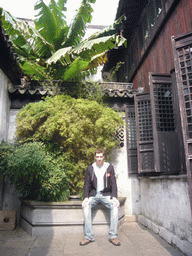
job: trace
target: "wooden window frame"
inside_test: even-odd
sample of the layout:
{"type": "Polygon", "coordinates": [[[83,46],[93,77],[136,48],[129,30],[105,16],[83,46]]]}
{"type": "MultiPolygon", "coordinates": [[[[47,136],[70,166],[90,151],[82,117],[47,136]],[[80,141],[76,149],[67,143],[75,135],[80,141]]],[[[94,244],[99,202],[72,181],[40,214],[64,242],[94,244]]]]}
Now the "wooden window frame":
{"type": "Polygon", "coordinates": [[[172,37],[172,44],[174,59],[176,77],[178,94],[179,101],[179,105],[181,120],[182,127],[183,139],[185,154],[185,160],[187,172],[189,187],[189,193],[191,208],[192,213],[192,138],[190,128],[191,123],[189,119],[192,117],[192,71],[187,71],[190,66],[192,69],[192,32],[189,33],[185,34],[178,37],[172,37]],[[190,104],[190,108],[185,104],[189,102],[190,104]],[[189,116],[188,114],[189,109],[191,113],[189,116]]]}
{"type": "Polygon", "coordinates": [[[138,165],[138,173],[141,174],[145,174],[149,173],[150,174],[155,172],[154,159],[154,147],[152,135],[152,122],[151,109],[150,94],[148,93],[143,93],[141,94],[136,94],[135,97],[135,112],[136,116],[137,138],[137,143],[138,165]],[[150,130],[148,129],[150,126],[150,130]]]}
{"type": "Polygon", "coordinates": [[[149,77],[150,93],[135,94],[135,107],[137,131],[137,142],[138,164],[138,173],[141,175],[155,176],[153,175],[177,175],[185,173],[183,154],[180,152],[183,147],[181,140],[181,134],[179,128],[179,116],[175,114],[178,110],[177,101],[174,90],[175,90],[173,79],[171,74],[157,74],[149,73],[149,77]]]}
{"type": "Polygon", "coordinates": [[[181,160],[179,138],[178,133],[176,129],[176,125],[175,120],[176,113],[174,97],[173,92],[173,85],[172,78],[171,74],[162,74],[149,73],[149,79],[150,93],[152,114],[153,132],[154,141],[155,171],[159,173],[166,174],[177,174],[181,173],[181,160]]]}
{"type": "Polygon", "coordinates": [[[135,109],[134,105],[128,105],[126,108],[125,112],[126,116],[126,125],[127,143],[127,151],[128,169],[128,173],[131,174],[138,174],[138,166],[137,147],[137,137],[136,126],[135,113],[135,109]]]}

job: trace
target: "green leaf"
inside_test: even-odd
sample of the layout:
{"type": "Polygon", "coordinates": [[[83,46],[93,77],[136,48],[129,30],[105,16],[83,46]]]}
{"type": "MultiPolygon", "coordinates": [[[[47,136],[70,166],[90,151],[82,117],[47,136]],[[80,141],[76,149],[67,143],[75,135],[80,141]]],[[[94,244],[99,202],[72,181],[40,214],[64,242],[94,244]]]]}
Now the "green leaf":
{"type": "Polygon", "coordinates": [[[58,3],[57,3],[61,11],[66,11],[67,9],[65,6],[65,5],[67,2],[67,0],[58,0],[58,3]]]}
{"type": "Polygon", "coordinates": [[[120,29],[121,24],[122,26],[122,21],[125,20],[125,16],[123,16],[118,19],[119,20],[114,21],[114,23],[106,28],[102,30],[98,31],[91,35],[88,39],[89,40],[101,37],[112,35],[116,34],[120,29]]]}
{"type": "Polygon", "coordinates": [[[56,23],[53,15],[50,8],[42,1],[44,0],[39,0],[36,4],[34,8],[36,10],[40,10],[37,16],[36,14],[36,17],[38,17],[34,20],[36,28],[38,31],[42,36],[44,38],[49,42],[52,43],[54,38],[56,35],[56,23]]]}
{"type": "Polygon", "coordinates": [[[70,55],[72,47],[68,47],[60,49],[53,54],[46,62],[50,65],[51,63],[55,63],[59,60],[63,60],[65,62],[63,63],[70,64],[71,62],[70,55]]]}
{"type": "Polygon", "coordinates": [[[66,81],[69,80],[76,75],[86,68],[89,63],[89,61],[85,61],[80,59],[79,57],[78,59],[77,59],[72,63],[64,74],[63,78],[65,82],[66,81]]]}
{"type": "Polygon", "coordinates": [[[60,33],[64,26],[66,26],[66,18],[63,13],[63,10],[65,10],[64,3],[65,5],[66,1],[60,1],[57,3],[53,0],[51,0],[49,6],[46,5],[43,1],[44,0],[40,0],[36,3],[35,8],[35,10],[39,10],[39,13],[35,16],[38,17],[34,20],[36,28],[39,32],[49,43],[53,43],[56,37],[57,38],[60,34],[60,33]]]}
{"type": "Polygon", "coordinates": [[[93,8],[92,8],[90,3],[94,3],[95,1],[96,0],[89,1],[83,0],[85,1],[82,1],[81,5],[75,16],[70,25],[68,34],[67,39],[63,44],[65,45],[63,46],[70,46],[68,45],[74,46],[78,45],[84,36],[85,34],[86,24],[91,22],[92,18],[92,16],[93,8]]]}
{"type": "Polygon", "coordinates": [[[26,57],[26,51],[24,50],[23,52],[22,47],[23,49],[27,49],[30,47],[31,51],[28,51],[28,54],[32,55],[35,57],[39,57],[45,54],[47,57],[51,55],[51,52],[53,48],[53,46],[46,41],[39,33],[37,30],[36,30],[31,26],[25,22],[17,19],[4,10],[3,9],[2,15],[5,15],[2,17],[3,22],[3,26],[6,30],[6,34],[7,32],[10,36],[10,39],[12,42],[18,54],[26,57]]]}
{"type": "Polygon", "coordinates": [[[103,53],[102,53],[92,57],[91,60],[88,65],[84,70],[91,69],[91,70],[96,68],[101,65],[105,64],[108,60],[106,52],[105,52],[103,53]]]}
{"type": "Polygon", "coordinates": [[[113,35],[111,36],[101,37],[96,39],[88,40],[86,40],[81,43],[76,47],[73,50],[74,54],[78,55],[83,59],[92,58],[97,55],[100,54],[104,53],[115,47],[119,47],[123,45],[126,45],[126,39],[120,36],[113,35]]]}
{"type": "Polygon", "coordinates": [[[97,52],[97,54],[103,51],[104,51],[112,49],[116,40],[115,35],[111,36],[108,36],[94,39],[90,40],[86,40],[82,42],[76,47],[73,50],[73,51],[75,54],[79,54],[88,50],[92,50],[97,52]]]}
{"type": "Polygon", "coordinates": [[[32,62],[26,61],[22,66],[22,68],[25,74],[31,75],[31,77],[35,80],[44,80],[49,78],[48,74],[46,72],[46,68],[43,67],[37,64],[32,62]]]}
{"type": "MultiPolygon", "coordinates": [[[[74,48],[67,47],[59,50],[52,55],[53,56],[46,61],[50,65],[52,62],[55,63],[58,61],[61,61],[63,65],[71,64],[72,60],[72,56],[76,57],[77,59],[79,55],[81,57],[81,61],[85,61],[87,63],[91,62],[90,67],[94,68],[106,62],[107,60],[105,55],[107,51],[114,48],[114,46],[118,46],[118,47],[124,44],[125,44],[126,40],[124,38],[115,35],[109,36],[108,36],[95,39],[89,41],[87,40],[84,41],[74,48]]],[[[82,69],[80,70],[84,70],[87,66],[82,69]]]]}

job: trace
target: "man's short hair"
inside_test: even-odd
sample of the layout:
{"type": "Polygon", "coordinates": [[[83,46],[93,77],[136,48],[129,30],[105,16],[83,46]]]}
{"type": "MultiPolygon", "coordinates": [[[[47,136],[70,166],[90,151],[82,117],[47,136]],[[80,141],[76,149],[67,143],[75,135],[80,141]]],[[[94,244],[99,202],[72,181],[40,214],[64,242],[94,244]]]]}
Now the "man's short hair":
{"type": "Polygon", "coordinates": [[[103,154],[103,157],[105,155],[105,151],[102,149],[100,148],[96,150],[95,153],[95,157],[96,155],[97,154],[103,154]]]}

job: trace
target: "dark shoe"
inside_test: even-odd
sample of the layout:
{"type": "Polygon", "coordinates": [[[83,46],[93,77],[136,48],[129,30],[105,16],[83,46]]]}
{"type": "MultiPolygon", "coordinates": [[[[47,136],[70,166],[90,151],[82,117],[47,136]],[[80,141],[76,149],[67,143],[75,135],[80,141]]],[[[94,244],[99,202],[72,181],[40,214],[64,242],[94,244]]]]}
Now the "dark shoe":
{"type": "Polygon", "coordinates": [[[94,242],[94,241],[86,239],[85,237],[80,243],[80,246],[84,246],[92,242],[94,242]]]}
{"type": "Polygon", "coordinates": [[[120,246],[121,244],[119,240],[117,239],[119,238],[111,238],[113,239],[109,239],[109,240],[112,244],[116,246],[120,246]]]}

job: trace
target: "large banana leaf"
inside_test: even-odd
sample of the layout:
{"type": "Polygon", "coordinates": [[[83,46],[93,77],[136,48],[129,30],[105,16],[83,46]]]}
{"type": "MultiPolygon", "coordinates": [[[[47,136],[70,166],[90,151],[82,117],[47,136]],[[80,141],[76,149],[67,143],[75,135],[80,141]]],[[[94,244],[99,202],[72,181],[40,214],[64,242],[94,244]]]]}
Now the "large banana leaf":
{"type": "Polygon", "coordinates": [[[39,10],[39,12],[37,16],[36,14],[35,24],[36,28],[43,37],[44,39],[50,43],[53,43],[55,38],[59,36],[62,29],[66,24],[65,17],[62,11],[66,10],[67,9],[63,6],[66,2],[66,0],[60,1],[57,3],[53,0],[51,0],[49,6],[46,5],[43,1],[44,0],[39,0],[36,4],[34,8],[35,10],[39,10]]]}
{"type": "Polygon", "coordinates": [[[92,8],[90,3],[94,3],[97,1],[95,0],[83,0],[80,7],[71,23],[69,27],[69,32],[66,41],[62,44],[66,47],[67,46],[75,46],[79,44],[85,35],[86,24],[91,22],[92,18],[92,16],[93,8],[92,8]]]}
{"type": "Polygon", "coordinates": [[[91,52],[92,52],[97,54],[111,49],[115,47],[119,47],[126,43],[126,39],[118,35],[114,35],[110,36],[100,37],[95,39],[82,41],[78,46],[73,49],[74,54],[78,54],[86,56],[85,55],[85,53],[91,54],[91,52]]]}
{"type": "Polygon", "coordinates": [[[49,64],[53,63],[55,64],[58,60],[61,61],[61,62],[63,65],[67,65],[71,63],[72,62],[70,56],[72,47],[68,47],[60,49],[56,52],[46,61],[47,63],[47,64],[51,65],[49,64]]]}
{"type": "Polygon", "coordinates": [[[106,63],[107,59],[106,52],[111,49],[112,49],[116,46],[117,47],[122,46],[126,41],[125,39],[119,36],[113,35],[114,36],[110,36],[91,40],[92,41],[86,41],[82,42],[79,46],[72,49],[69,49],[69,51],[65,48],[56,52],[47,62],[50,64],[53,63],[51,62],[55,63],[62,60],[62,62],[64,66],[69,64],[69,55],[74,56],[74,60],[69,66],[63,77],[64,82],[65,81],[69,80],[82,71],[84,71],[90,69],[94,69],[100,65],[106,63]],[[75,56],[79,56],[76,59],[75,56]]]}
{"type": "Polygon", "coordinates": [[[106,28],[102,30],[96,32],[89,37],[88,40],[90,40],[101,37],[112,35],[116,34],[119,30],[120,32],[120,28],[121,26],[123,21],[126,19],[125,16],[123,16],[118,19],[119,20],[114,21],[114,23],[106,28]]]}
{"type": "Polygon", "coordinates": [[[15,47],[16,52],[19,56],[26,57],[30,59],[35,58],[40,58],[42,57],[47,58],[51,56],[51,52],[54,50],[53,46],[44,39],[37,30],[25,22],[17,19],[8,12],[7,13],[4,9],[0,8],[1,10],[1,19],[3,23],[3,26],[6,31],[7,34],[9,35],[14,47],[15,47]]]}
{"type": "Polygon", "coordinates": [[[73,48],[64,48],[59,50],[52,55],[47,61],[48,64],[55,63],[60,60],[64,60],[66,65],[69,64],[69,55],[73,56],[74,60],[78,56],[80,56],[82,60],[86,60],[86,62],[88,58],[91,62],[92,57],[97,56],[95,55],[101,56],[98,54],[104,53],[109,50],[114,48],[115,47],[119,47],[126,44],[126,39],[120,36],[115,35],[104,37],[102,37],[91,40],[86,40],[82,42],[77,46],[73,48]]]}
{"type": "Polygon", "coordinates": [[[65,81],[69,80],[74,77],[87,67],[89,63],[89,61],[86,61],[79,58],[77,58],[69,67],[66,71],[63,76],[63,80],[65,81]]]}
{"type": "Polygon", "coordinates": [[[48,80],[50,77],[49,73],[47,73],[47,69],[46,68],[41,66],[42,65],[39,65],[35,62],[27,61],[26,60],[22,66],[21,64],[22,70],[23,68],[24,73],[30,76],[35,80],[48,80]]]}
{"type": "Polygon", "coordinates": [[[83,69],[83,71],[88,70],[93,70],[99,66],[105,64],[108,60],[107,55],[107,51],[105,52],[92,57],[91,60],[86,68],[83,69]]]}

